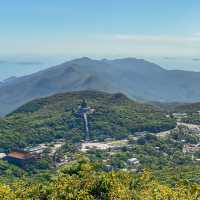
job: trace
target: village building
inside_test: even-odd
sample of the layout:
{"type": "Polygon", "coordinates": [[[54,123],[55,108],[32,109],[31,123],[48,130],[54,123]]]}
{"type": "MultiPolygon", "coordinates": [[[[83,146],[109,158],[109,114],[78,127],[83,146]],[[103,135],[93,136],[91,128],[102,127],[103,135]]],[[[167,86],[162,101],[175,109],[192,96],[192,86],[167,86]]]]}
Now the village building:
{"type": "Polygon", "coordinates": [[[34,156],[30,153],[25,151],[18,150],[14,150],[12,151],[7,155],[3,158],[4,160],[8,161],[8,162],[19,166],[23,168],[26,168],[29,163],[34,160],[34,156]]]}
{"type": "Polygon", "coordinates": [[[138,165],[140,163],[138,159],[136,158],[130,158],[132,159],[128,159],[129,166],[130,165],[138,165]]]}
{"type": "Polygon", "coordinates": [[[196,114],[199,114],[200,116],[200,110],[196,112],[198,113],[196,114]]]}
{"type": "Polygon", "coordinates": [[[26,147],[24,150],[24,152],[27,152],[35,156],[40,157],[47,148],[48,147],[44,144],[40,144],[40,145],[33,147],[26,147]]]}
{"type": "Polygon", "coordinates": [[[139,172],[139,169],[137,168],[133,168],[129,170],[131,171],[130,172],[134,173],[139,172]]]}
{"type": "Polygon", "coordinates": [[[113,169],[114,168],[110,165],[108,164],[104,166],[104,170],[108,172],[112,171],[113,169]]]}
{"type": "Polygon", "coordinates": [[[134,132],[133,135],[137,137],[143,136],[149,132],[145,131],[142,131],[144,132],[134,132]]]}
{"type": "Polygon", "coordinates": [[[183,113],[179,112],[178,113],[174,113],[172,114],[174,118],[175,117],[179,118],[182,117],[187,117],[187,113],[183,113]]]}
{"type": "Polygon", "coordinates": [[[183,153],[193,153],[200,152],[200,147],[197,143],[197,145],[193,144],[185,144],[183,147],[183,153]]]}
{"type": "Polygon", "coordinates": [[[6,157],[6,154],[4,153],[0,153],[0,159],[2,159],[6,157]]]}

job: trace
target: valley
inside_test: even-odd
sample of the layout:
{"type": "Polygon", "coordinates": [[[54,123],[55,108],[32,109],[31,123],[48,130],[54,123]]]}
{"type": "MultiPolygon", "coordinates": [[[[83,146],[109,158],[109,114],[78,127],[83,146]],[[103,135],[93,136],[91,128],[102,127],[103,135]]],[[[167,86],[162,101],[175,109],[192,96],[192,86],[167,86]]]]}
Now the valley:
{"type": "MultiPolygon", "coordinates": [[[[23,105],[7,116],[0,119],[0,147],[1,152],[0,167],[0,181],[4,184],[8,183],[12,187],[13,181],[18,181],[25,177],[32,184],[40,182],[44,184],[49,184],[51,180],[60,175],[66,172],[71,178],[77,173],[83,173],[87,175],[87,170],[94,175],[97,173],[104,173],[108,174],[117,173],[129,174],[134,179],[143,175],[148,169],[160,184],[170,185],[170,187],[179,182],[184,181],[184,176],[192,184],[200,184],[199,178],[198,180],[200,156],[200,125],[187,123],[186,120],[191,115],[196,115],[196,111],[189,113],[174,110],[169,113],[168,109],[164,110],[157,107],[136,101],[131,100],[121,93],[111,94],[103,92],[91,91],[81,91],[79,92],[61,93],[45,98],[36,99],[23,105]],[[179,177],[174,183],[174,170],[176,170],[179,177]],[[167,178],[163,180],[163,174],[166,174],[167,178]]],[[[79,176],[75,179],[83,181],[79,176]]]]}
{"type": "Polygon", "coordinates": [[[200,143],[200,126],[183,122],[188,115],[174,112],[170,114],[166,111],[160,110],[155,107],[128,99],[124,94],[110,94],[102,92],[92,91],[83,91],[81,92],[75,92],[59,94],[46,98],[38,99],[30,102],[24,105],[6,117],[0,120],[0,135],[1,153],[6,153],[18,150],[29,153],[35,158],[33,162],[27,164],[25,171],[33,172],[36,171],[50,170],[75,161],[77,154],[85,155],[94,162],[101,161],[105,167],[111,169],[140,171],[145,168],[157,170],[163,168],[163,166],[168,167],[193,164],[198,161],[200,155],[198,151],[191,151],[200,143]],[[136,166],[129,167],[128,160],[135,158],[137,162],[136,166]]]}
{"type": "Polygon", "coordinates": [[[199,24],[200,14],[200,1],[191,0],[173,1],[140,1],[132,0],[90,1],[84,0],[68,1],[64,0],[54,1],[41,1],[13,0],[11,1],[0,1],[0,144],[0,200],[200,200],[200,28],[199,24]]]}

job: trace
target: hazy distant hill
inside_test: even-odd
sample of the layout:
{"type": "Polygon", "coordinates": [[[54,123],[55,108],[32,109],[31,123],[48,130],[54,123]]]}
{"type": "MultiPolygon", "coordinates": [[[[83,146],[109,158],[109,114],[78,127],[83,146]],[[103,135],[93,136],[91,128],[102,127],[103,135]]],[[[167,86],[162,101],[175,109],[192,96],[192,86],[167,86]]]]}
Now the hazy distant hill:
{"type": "Polygon", "coordinates": [[[45,97],[57,93],[69,91],[90,90],[99,90],[113,93],[116,92],[121,92],[132,98],[143,99],[151,101],[170,101],[185,102],[200,101],[200,73],[175,70],[166,70],[157,65],[141,59],[130,58],[111,60],[104,59],[102,60],[94,60],[87,58],[82,58],[73,60],[37,73],[27,76],[15,79],[5,83],[0,88],[0,114],[6,114],[15,109],[19,106],[28,101],[40,97],[45,97]]]}
{"type": "Polygon", "coordinates": [[[174,111],[179,112],[193,113],[197,113],[195,112],[200,111],[200,102],[195,102],[197,103],[186,103],[175,107],[174,110],[174,111]]]}
{"type": "Polygon", "coordinates": [[[16,76],[13,76],[9,77],[7,79],[3,80],[2,84],[3,83],[6,83],[14,81],[17,77],[16,76]]]}

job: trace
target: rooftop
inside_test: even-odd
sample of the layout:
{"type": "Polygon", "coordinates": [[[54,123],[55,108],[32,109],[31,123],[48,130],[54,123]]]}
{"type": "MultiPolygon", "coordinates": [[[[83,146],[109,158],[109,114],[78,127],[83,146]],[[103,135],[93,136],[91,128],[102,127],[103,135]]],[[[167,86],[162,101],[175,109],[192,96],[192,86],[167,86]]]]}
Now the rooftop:
{"type": "Polygon", "coordinates": [[[29,153],[24,151],[12,151],[6,156],[18,159],[26,159],[31,157],[33,156],[29,153]]]}
{"type": "Polygon", "coordinates": [[[130,162],[135,162],[139,160],[136,158],[131,158],[127,160],[130,162]]]}
{"type": "Polygon", "coordinates": [[[0,159],[4,158],[5,156],[6,158],[6,154],[4,153],[0,153],[0,159]]]}

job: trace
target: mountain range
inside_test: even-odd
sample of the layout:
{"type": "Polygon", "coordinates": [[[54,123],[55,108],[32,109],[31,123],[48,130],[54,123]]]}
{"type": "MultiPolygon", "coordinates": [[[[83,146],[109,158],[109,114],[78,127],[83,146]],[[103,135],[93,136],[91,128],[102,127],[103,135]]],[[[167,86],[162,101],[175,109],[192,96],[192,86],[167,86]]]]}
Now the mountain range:
{"type": "Polygon", "coordinates": [[[173,102],[191,102],[200,101],[200,72],[196,72],[176,70],[167,70],[155,64],[142,59],[128,58],[109,60],[108,59],[96,60],[85,57],[66,62],[64,63],[30,75],[17,78],[12,78],[0,83],[0,115],[6,115],[25,103],[36,98],[44,97],[59,93],[71,91],[94,90],[103,91],[111,93],[121,92],[133,99],[148,101],[173,102]]]}

